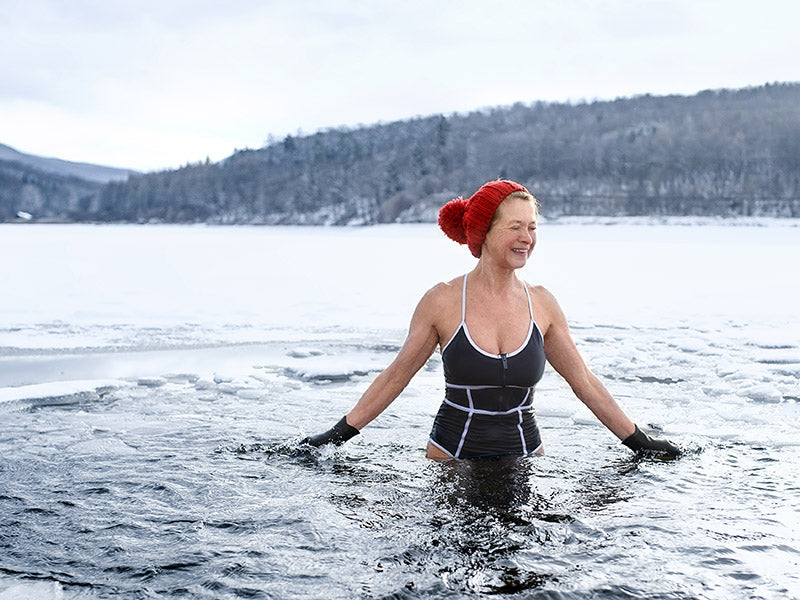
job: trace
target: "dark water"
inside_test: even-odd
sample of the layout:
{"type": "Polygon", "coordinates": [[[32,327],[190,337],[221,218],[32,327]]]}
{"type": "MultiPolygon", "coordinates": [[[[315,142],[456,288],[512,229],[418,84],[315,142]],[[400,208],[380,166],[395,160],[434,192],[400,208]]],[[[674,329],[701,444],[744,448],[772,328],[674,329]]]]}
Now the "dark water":
{"type": "MultiPolygon", "coordinates": [[[[747,442],[751,438],[689,432],[678,439],[688,453],[678,461],[636,459],[602,429],[545,409],[540,419],[549,455],[539,458],[435,464],[424,458],[423,449],[441,391],[439,365],[434,360],[387,413],[341,450],[299,451],[295,442],[302,435],[331,425],[352,403],[371,377],[354,371],[332,376],[296,372],[268,362],[252,369],[252,377],[212,382],[189,375],[173,375],[75,395],[5,403],[0,408],[0,598],[459,598],[466,597],[695,599],[800,597],[800,454],[796,445],[747,442]]],[[[353,357],[365,352],[388,359],[393,348],[347,346],[330,342],[320,352],[353,357]]],[[[563,389],[544,386],[537,403],[567,401],[563,389]]],[[[628,381],[634,391],[681,384],[628,381]]],[[[708,418],[695,401],[693,422],[708,418]]]]}

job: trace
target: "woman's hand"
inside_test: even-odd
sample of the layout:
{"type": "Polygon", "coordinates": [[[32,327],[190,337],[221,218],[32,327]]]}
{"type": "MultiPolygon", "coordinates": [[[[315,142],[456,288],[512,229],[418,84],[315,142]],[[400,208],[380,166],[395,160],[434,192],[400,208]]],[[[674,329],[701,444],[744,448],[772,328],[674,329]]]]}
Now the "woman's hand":
{"type": "Polygon", "coordinates": [[[677,457],[682,454],[681,450],[667,440],[652,437],[645,433],[635,426],[635,432],[621,442],[626,446],[638,454],[654,454],[672,457],[677,457]]]}
{"type": "Polygon", "coordinates": [[[299,443],[317,447],[330,443],[338,446],[341,445],[353,437],[359,434],[359,430],[349,425],[346,420],[346,417],[342,417],[339,422],[326,432],[305,438],[299,443]]]}

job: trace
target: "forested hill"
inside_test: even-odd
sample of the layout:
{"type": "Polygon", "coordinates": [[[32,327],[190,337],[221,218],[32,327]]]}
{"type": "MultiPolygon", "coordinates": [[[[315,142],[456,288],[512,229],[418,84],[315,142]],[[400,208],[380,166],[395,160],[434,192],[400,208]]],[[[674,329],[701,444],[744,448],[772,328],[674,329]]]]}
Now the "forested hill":
{"type": "Polygon", "coordinates": [[[434,220],[437,208],[452,197],[471,194],[482,182],[499,177],[521,181],[540,199],[544,215],[587,214],[609,215],[632,214],[770,215],[800,217],[800,84],[775,84],[755,88],[709,91],[692,96],[652,96],[574,104],[536,102],[448,116],[440,115],[352,129],[338,129],[277,140],[260,149],[239,151],[221,162],[190,165],[177,170],[131,176],[126,182],[109,182],[69,216],[79,220],[244,223],[339,224],[434,220]]]}

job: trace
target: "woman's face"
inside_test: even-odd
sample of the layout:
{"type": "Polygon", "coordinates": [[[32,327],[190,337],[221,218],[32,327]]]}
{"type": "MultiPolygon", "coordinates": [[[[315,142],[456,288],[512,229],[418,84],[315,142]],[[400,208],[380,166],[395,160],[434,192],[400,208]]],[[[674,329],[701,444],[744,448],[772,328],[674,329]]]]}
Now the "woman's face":
{"type": "Polygon", "coordinates": [[[494,221],[486,235],[482,249],[482,253],[488,253],[491,258],[506,266],[517,269],[524,266],[536,243],[537,214],[533,202],[522,198],[508,197],[498,207],[494,221]]]}

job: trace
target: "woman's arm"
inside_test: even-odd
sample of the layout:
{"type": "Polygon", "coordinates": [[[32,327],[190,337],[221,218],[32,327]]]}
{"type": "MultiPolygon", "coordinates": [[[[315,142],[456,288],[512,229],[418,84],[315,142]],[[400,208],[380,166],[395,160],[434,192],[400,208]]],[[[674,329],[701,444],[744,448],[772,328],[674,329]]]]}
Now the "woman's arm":
{"type": "Polygon", "coordinates": [[[346,417],[347,423],[360,430],[385,410],[407,386],[411,379],[427,361],[434,351],[439,341],[439,337],[435,324],[435,301],[429,292],[419,303],[413,315],[406,340],[392,363],[378,375],[346,417]]]}
{"type": "Polygon", "coordinates": [[[302,443],[319,446],[330,442],[340,444],[354,436],[365,426],[379,415],[397,398],[413,377],[431,356],[439,342],[439,336],[436,324],[440,291],[437,285],[421,299],[413,315],[406,340],[392,363],[376,377],[349,413],[330,430],[322,434],[304,439],[302,443]]]}
{"type": "Polygon", "coordinates": [[[538,304],[545,312],[546,328],[543,333],[545,351],[548,361],[568,383],[576,395],[609,430],[626,446],[637,453],[653,453],[671,456],[680,456],[681,450],[666,440],[651,437],[639,429],[627,416],[602,383],[588,368],[578,350],[572,337],[564,314],[554,297],[545,288],[537,288],[538,304]]]}
{"type": "Polygon", "coordinates": [[[539,288],[550,320],[544,338],[545,353],[548,361],[567,382],[575,394],[610,431],[622,441],[634,433],[636,428],[599,379],[593,374],[585,363],[572,338],[566,318],[555,298],[547,291],[539,288]]]}

